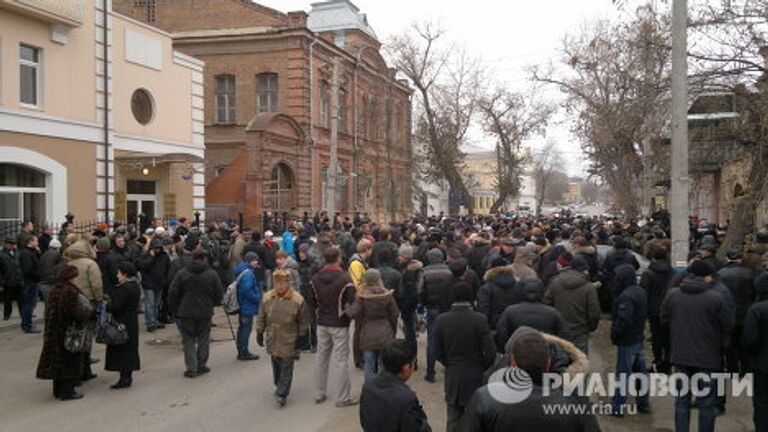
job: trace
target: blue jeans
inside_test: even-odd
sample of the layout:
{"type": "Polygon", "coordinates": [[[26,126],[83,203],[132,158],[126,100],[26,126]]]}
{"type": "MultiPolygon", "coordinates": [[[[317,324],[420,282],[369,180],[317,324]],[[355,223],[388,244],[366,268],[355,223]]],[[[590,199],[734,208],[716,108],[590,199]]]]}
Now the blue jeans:
{"type": "MultiPolygon", "coordinates": [[[[619,377],[626,376],[627,386],[627,392],[629,392],[631,379],[629,374],[641,374],[645,375],[647,373],[643,343],[641,342],[634,345],[617,346],[618,351],[617,356],[616,372],[619,377]]],[[[612,403],[612,413],[617,414],[622,414],[621,409],[627,399],[626,395],[621,395],[620,392],[615,392],[612,403]]],[[[637,406],[638,410],[645,410],[649,409],[649,396],[646,392],[645,394],[637,396],[637,406]]]]}
{"type": "MultiPolygon", "coordinates": [[[[699,412],[699,432],[714,432],[716,416],[715,407],[717,388],[714,381],[707,383],[699,380],[702,391],[709,390],[705,396],[697,397],[698,408],[699,412]]],[[[675,432],[688,432],[690,428],[691,394],[691,390],[685,394],[676,397],[675,404],[675,432]]],[[[696,373],[706,373],[708,374],[716,372],[681,366],[676,366],[675,371],[684,374],[690,378],[696,373]]]]}
{"type": "Polygon", "coordinates": [[[427,311],[427,368],[426,375],[433,378],[435,375],[436,349],[436,344],[434,332],[435,323],[436,319],[440,312],[439,308],[428,308],[427,311]]]}
{"type": "Polygon", "coordinates": [[[249,341],[252,330],[253,324],[253,316],[239,315],[239,324],[237,332],[236,344],[238,352],[238,355],[245,355],[249,353],[249,341]]]}
{"type": "Polygon", "coordinates": [[[157,300],[156,296],[157,294],[154,290],[144,289],[144,300],[145,310],[144,314],[146,327],[149,329],[157,327],[157,300]]]}
{"type": "Polygon", "coordinates": [[[23,289],[22,295],[21,318],[21,327],[23,331],[28,331],[32,330],[33,326],[32,316],[37,302],[39,292],[37,283],[25,283],[23,289]]]}
{"type": "Polygon", "coordinates": [[[379,371],[379,365],[381,357],[381,351],[363,351],[364,367],[364,375],[366,381],[371,378],[375,377],[379,371]]]}

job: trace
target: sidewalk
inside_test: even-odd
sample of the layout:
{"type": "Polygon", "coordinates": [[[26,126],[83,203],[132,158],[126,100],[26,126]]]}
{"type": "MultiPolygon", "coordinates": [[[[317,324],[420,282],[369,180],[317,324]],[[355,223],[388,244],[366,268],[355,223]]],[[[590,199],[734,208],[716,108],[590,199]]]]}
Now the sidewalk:
{"type": "MultiPolygon", "coordinates": [[[[14,309],[10,319],[6,321],[4,320],[0,320],[0,334],[6,333],[14,331],[22,332],[21,327],[21,320],[17,310],[14,309]]],[[[44,307],[41,302],[35,310],[35,318],[33,318],[33,323],[38,329],[42,330],[44,321],[43,315],[44,313],[44,307]]]]}

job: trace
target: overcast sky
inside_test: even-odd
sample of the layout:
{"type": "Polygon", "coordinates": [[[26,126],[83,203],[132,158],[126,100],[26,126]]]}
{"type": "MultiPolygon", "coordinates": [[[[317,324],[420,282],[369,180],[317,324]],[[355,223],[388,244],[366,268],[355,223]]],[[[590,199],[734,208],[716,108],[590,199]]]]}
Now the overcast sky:
{"type": "MultiPolygon", "coordinates": [[[[368,20],[382,42],[386,42],[389,36],[405,31],[414,20],[433,20],[439,22],[447,31],[449,38],[477,53],[493,72],[493,79],[507,84],[514,90],[522,91],[527,87],[525,68],[528,64],[545,63],[554,56],[564,35],[597,18],[615,18],[618,13],[611,0],[543,0],[521,1],[484,0],[462,1],[429,0],[353,0],[354,4],[364,13],[368,14],[368,20]]],[[[569,135],[567,125],[549,127],[546,138],[535,138],[530,144],[534,151],[547,139],[554,139],[568,161],[572,162],[568,169],[570,175],[580,175],[586,165],[580,158],[579,144],[569,135]]],[[[313,0],[256,0],[261,4],[283,11],[300,10],[310,11],[313,0]]],[[[473,144],[492,149],[494,141],[474,133],[473,144]]]]}

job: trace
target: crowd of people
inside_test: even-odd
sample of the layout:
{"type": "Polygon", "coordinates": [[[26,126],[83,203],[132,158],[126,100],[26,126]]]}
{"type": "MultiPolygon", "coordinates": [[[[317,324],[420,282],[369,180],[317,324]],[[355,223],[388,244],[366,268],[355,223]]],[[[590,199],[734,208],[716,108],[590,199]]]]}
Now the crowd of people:
{"type": "MultiPolygon", "coordinates": [[[[134,225],[99,225],[94,232],[76,234],[66,224],[57,238],[48,227],[38,234],[31,223],[24,224],[19,235],[7,238],[0,258],[0,281],[4,297],[4,319],[8,319],[16,301],[24,333],[37,333],[33,318],[38,297],[45,300],[45,331],[37,378],[53,380],[53,396],[63,400],[82,398],[75,387],[95,376],[88,346],[72,353],[70,327],[97,328],[107,315],[127,328],[128,343],[108,345],[104,369],[120,373],[115,390],[132,386],[132,372],[139,370],[139,313],[148,333],[173,323],[182,335],[186,378],[211,372],[207,365],[214,308],[224,302],[239,319],[235,342],[238,361],[258,360],[249,339],[255,327],[257,342],[271,358],[277,406],[285,406],[290,394],[294,363],[302,351],[314,352],[314,401],[320,405],[330,399],[340,408],[360,404],[360,422],[365,431],[431,431],[426,414],[406,381],[422,366],[426,382],[436,383],[437,362],[445,366],[444,386],[448,431],[499,431],[521,426],[556,431],[600,430],[594,413],[543,415],[541,407],[547,404],[585,404],[579,397],[541,391],[543,374],[587,372],[591,335],[603,320],[610,320],[610,340],[616,347],[616,375],[657,372],[754,374],[754,420],[756,431],[768,431],[768,231],[757,231],[742,248],[729,250],[722,261],[716,257],[724,229],[692,220],[691,252],[687,269],[676,271],[669,262],[668,220],[661,211],[647,220],[626,220],[565,216],[550,217],[512,216],[435,217],[380,224],[364,218],[290,217],[261,231],[215,223],[202,230],[177,221],[165,227],[160,220],[142,232],[134,225]],[[502,403],[489,392],[488,379],[495,371],[514,367],[525,371],[533,383],[533,394],[519,404],[502,403]],[[350,367],[363,369],[365,380],[359,399],[352,395],[350,367]],[[426,328],[426,365],[417,364],[418,333],[426,328]],[[646,361],[647,326],[654,358],[646,361]]],[[[717,416],[726,411],[726,399],[712,392],[693,401],[688,394],[675,398],[675,430],[688,431],[692,405],[698,408],[700,431],[713,431],[717,416]]],[[[626,398],[618,393],[612,400],[610,415],[624,416],[626,398]]],[[[638,413],[652,412],[647,393],[636,397],[638,413]]]]}

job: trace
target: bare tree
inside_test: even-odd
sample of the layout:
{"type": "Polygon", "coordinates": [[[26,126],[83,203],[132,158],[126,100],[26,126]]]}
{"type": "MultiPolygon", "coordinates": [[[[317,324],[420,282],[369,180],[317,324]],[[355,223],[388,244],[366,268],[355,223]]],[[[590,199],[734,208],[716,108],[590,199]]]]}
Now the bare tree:
{"type": "Polygon", "coordinates": [[[533,159],[533,168],[537,194],[536,213],[540,214],[543,203],[553,180],[558,172],[562,172],[565,164],[561,153],[557,148],[555,141],[549,139],[543,148],[534,154],[533,159]]]}
{"type": "Polygon", "coordinates": [[[612,190],[616,203],[630,215],[637,213],[639,200],[636,196],[643,170],[643,142],[661,133],[664,122],[669,83],[668,21],[649,7],[640,7],[630,21],[616,24],[600,21],[580,33],[566,37],[563,43],[560,65],[561,70],[534,68],[532,72],[535,80],[555,85],[566,95],[566,109],[575,115],[573,130],[582,142],[582,148],[590,162],[590,174],[603,178],[612,190]]]}
{"type": "Polygon", "coordinates": [[[521,187],[522,175],[526,166],[530,162],[521,149],[521,145],[524,140],[535,134],[543,132],[554,110],[553,106],[537,100],[534,94],[524,96],[506,89],[499,87],[479,101],[478,105],[483,115],[482,122],[485,132],[497,138],[497,177],[496,182],[499,194],[497,198],[491,207],[490,212],[495,214],[508,198],[517,196],[521,187]]]}
{"type": "Polygon", "coordinates": [[[447,180],[454,198],[450,200],[450,213],[457,214],[462,201],[471,210],[472,200],[461,174],[464,153],[460,151],[475,112],[478,91],[482,83],[482,70],[476,59],[472,59],[465,51],[450,47],[446,49],[439,46],[445,36],[444,32],[431,23],[415,24],[410,32],[393,37],[386,47],[394,66],[408,78],[416,89],[420,112],[416,119],[415,138],[427,144],[427,178],[432,181],[447,180]]]}

